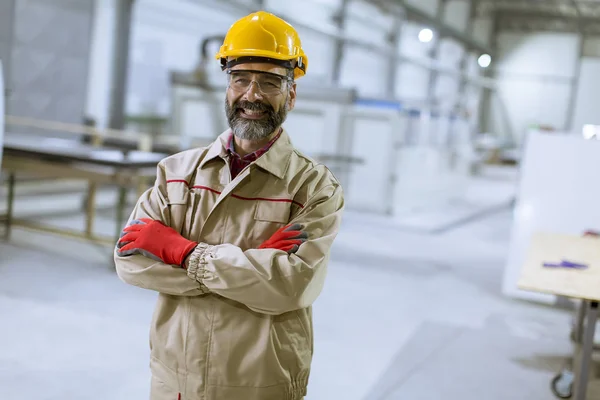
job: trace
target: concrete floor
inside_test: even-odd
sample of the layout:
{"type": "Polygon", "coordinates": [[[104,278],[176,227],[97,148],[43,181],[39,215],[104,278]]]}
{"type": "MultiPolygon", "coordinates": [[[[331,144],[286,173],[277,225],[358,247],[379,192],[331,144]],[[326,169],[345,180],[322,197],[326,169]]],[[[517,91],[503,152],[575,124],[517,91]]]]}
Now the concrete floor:
{"type": "MultiPolygon", "coordinates": [[[[334,250],[325,291],[314,306],[316,351],[307,400],[507,400],[553,400],[548,384],[572,351],[569,336],[571,312],[507,299],[500,294],[502,272],[507,254],[511,214],[508,208],[435,235],[403,230],[389,220],[348,211],[334,250]]],[[[10,243],[0,242],[0,396],[1,400],[140,400],[148,398],[148,327],[156,294],[121,283],[112,269],[110,248],[14,228],[10,243]]],[[[81,216],[61,216],[49,221],[69,227],[82,222],[81,216]]],[[[98,230],[115,231],[109,215],[101,215],[98,230]]],[[[600,399],[595,381],[589,398],[600,399]]],[[[16,211],[24,212],[23,198],[16,211]]]]}

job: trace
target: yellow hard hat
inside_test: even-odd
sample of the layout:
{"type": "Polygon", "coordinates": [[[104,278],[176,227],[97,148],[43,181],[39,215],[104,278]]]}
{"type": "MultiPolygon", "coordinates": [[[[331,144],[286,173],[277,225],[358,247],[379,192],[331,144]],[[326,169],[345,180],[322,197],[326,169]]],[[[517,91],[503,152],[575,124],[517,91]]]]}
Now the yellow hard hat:
{"type": "Polygon", "coordinates": [[[294,70],[294,80],[305,75],[308,64],[308,59],[302,48],[298,33],[291,25],[282,19],[268,12],[260,11],[248,15],[238,20],[231,26],[226,35],[223,43],[215,57],[221,61],[222,70],[244,62],[267,62],[279,65],[294,70]]]}

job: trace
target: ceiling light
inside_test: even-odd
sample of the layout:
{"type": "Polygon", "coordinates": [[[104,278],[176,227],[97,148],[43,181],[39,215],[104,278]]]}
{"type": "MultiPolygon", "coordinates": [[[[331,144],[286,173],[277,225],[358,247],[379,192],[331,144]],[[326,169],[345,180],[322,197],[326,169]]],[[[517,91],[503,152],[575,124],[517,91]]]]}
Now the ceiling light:
{"type": "Polygon", "coordinates": [[[421,42],[426,43],[430,42],[433,38],[433,32],[431,29],[425,28],[420,31],[418,37],[421,42]]]}
{"type": "Polygon", "coordinates": [[[483,68],[488,68],[491,63],[491,56],[487,54],[484,54],[479,57],[478,62],[479,66],[483,68]]]}

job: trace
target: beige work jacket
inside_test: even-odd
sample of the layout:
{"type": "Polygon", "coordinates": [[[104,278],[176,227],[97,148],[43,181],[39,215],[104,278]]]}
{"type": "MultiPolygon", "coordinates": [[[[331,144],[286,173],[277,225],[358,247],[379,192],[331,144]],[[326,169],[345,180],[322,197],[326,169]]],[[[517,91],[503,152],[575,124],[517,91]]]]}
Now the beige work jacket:
{"type": "Polygon", "coordinates": [[[152,391],[152,400],[216,400],[297,400],[305,396],[313,353],[312,305],[323,288],[330,249],[340,226],[344,202],[340,184],[328,169],[297,151],[285,130],[269,150],[232,180],[225,145],[230,132],[226,131],[208,147],[189,150],[167,157],[159,163],[155,185],[141,196],[129,219],[148,218],[159,220],[177,230],[185,237],[207,247],[199,269],[187,270],[155,261],[140,255],[114,257],[118,276],[127,283],[159,292],[150,332],[152,391]],[[256,248],[280,227],[295,222],[302,224],[310,238],[292,255],[279,250],[256,248]]]}

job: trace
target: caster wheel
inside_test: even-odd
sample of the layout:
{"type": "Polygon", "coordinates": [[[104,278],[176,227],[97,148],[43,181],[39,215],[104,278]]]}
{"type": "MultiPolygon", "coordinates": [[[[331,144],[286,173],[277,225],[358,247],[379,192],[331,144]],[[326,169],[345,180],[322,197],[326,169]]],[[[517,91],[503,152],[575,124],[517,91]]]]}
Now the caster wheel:
{"type": "Polygon", "coordinates": [[[574,374],[570,371],[564,370],[552,379],[551,387],[553,394],[559,398],[564,399],[568,399],[572,397],[572,387],[574,379],[574,374]]]}

